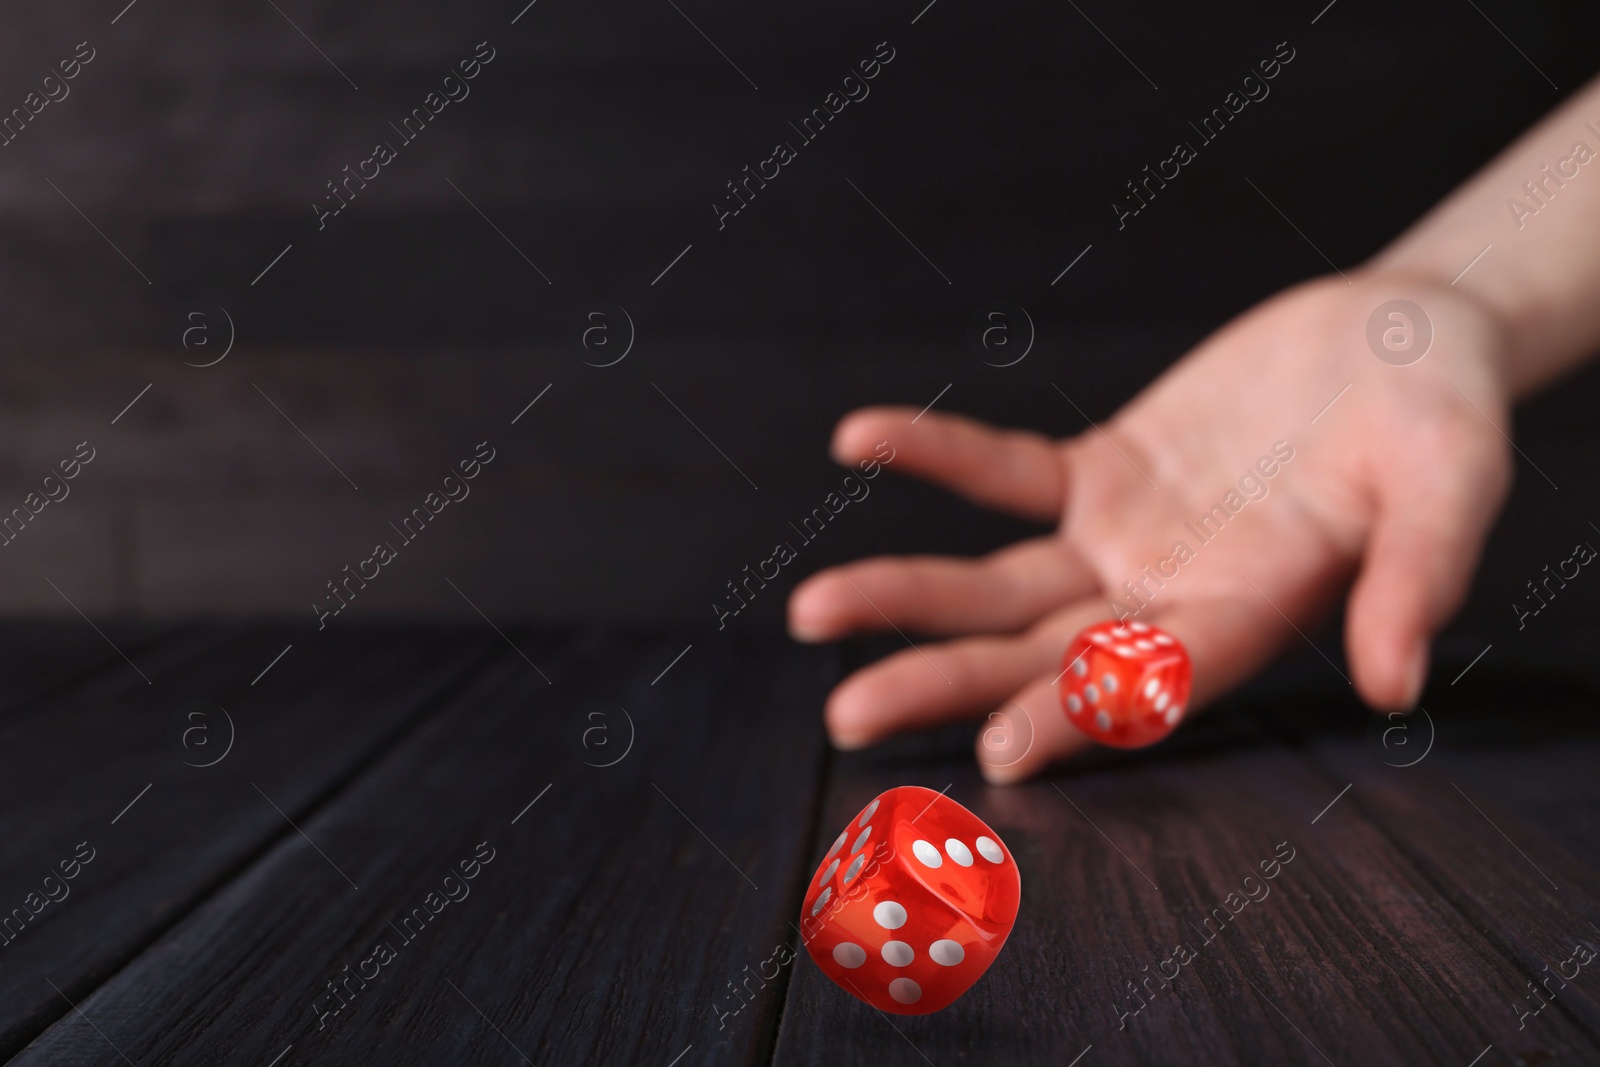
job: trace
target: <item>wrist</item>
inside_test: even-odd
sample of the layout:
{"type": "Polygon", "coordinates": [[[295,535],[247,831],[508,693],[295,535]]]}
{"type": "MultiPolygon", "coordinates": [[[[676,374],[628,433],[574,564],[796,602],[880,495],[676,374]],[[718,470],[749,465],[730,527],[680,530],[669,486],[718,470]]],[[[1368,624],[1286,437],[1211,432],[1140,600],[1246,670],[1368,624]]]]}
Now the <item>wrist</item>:
{"type": "Polygon", "coordinates": [[[1508,401],[1518,400],[1534,387],[1524,371],[1533,361],[1528,359],[1516,314],[1484,295],[1426,268],[1373,261],[1347,273],[1350,282],[1375,306],[1384,299],[1403,298],[1414,302],[1428,317],[1437,342],[1441,336],[1472,334],[1472,343],[1452,346],[1454,358],[1476,360],[1508,401]]]}

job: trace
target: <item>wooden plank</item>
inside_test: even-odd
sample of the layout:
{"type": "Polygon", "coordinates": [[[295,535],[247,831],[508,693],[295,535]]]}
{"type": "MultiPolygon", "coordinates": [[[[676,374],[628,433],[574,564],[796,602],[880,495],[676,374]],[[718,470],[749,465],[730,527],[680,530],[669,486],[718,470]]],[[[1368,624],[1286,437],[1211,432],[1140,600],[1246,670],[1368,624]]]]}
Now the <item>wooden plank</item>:
{"type": "Polygon", "coordinates": [[[1600,786],[1593,771],[1600,758],[1600,733],[1594,728],[1596,699],[1554,686],[1485,673],[1470,690],[1423,701],[1429,712],[1394,726],[1414,735],[1405,747],[1383,745],[1379,739],[1321,738],[1310,744],[1310,757],[1331,776],[1349,782],[1351,807],[1377,823],[1473,929],[1515,963],[1517,975],[1503,986],[1502,1002],[1485,1013],[1481,1023],[1497,1047],[1532,1062],[1549,1051],[1548,1036],[1557,1014],[1600,1034],[1600,967],[1566,964],[1566,981],[1559,973],[1579,947],[1600,952],[1600,828],[1600,786]]]}
{"type": "Polygon", "coordinates": [[[302,629],[208,627],[159,644],[138,657],[149,684],[124,663],[63,694],[9,716],[0,728],[0,832],[5,835],[7,864],[0,878],[0,920],[12,916],[0,960],[0,1053],[13,1053],[106,977],[187,912],[221,880],[290,829],[282,812],[297,813],[344,779],[413,720],[447,681],[497,639],[482,633],[356,628],[309,636],[302,629]],[[81,841],[93,858],[62,884],[60,863],[71,863],[81,841]],[[291,640],[297,646],[255,684],[251,683],[291,640]],[[210,709],[201,720],[186,718],[194,706],[210,709]],[[252,780],[269,789],[270,801],[250,787],[252,780]]]}
{"type": "MultiPolygon", "coordinates": [[[[137,1063],[383,1062],[388,1064],[551,1063],[668,1063],[691,1048],[693,1064],[764,1063],[780,987],[751,983],[752,1005],[732,1015],[729,984],[759,969],[783,940],[809,843],[823,745],[816,710],[833,673],[833,653],[748,635],[728,640],[592,638],[572,658],[540,664],[554,686],[509,654],[412,737],[298,824],[308,837],[292,833],[80,1004],[92,1027],[75,1014],[54,1025],[14,1063],[103,1064],[115,1046],[137,1063]],[[381,942],[394,954],[363,987],[353,978],[341,1002],[329,997],[329,982],[360,969],[381,942]],[[461,896],[430,921],[402,930],[408,915],[449,891],[461,896]],[[445,880],[480,844],[492,856],[469,882],[445,880]],[[580,741],[595,726],[610,731],[609,747],[580,741]]],[[[288,791],[296,769],[283,763],[254,780],[274,791],[288,791]]]]}
{"type": "MultiPolygon", "coordinates": [[[[1236,704],[1201,719],[1156,751],[1098,757],[1094,765],[1013,789],[986,788],[971,769],[969,729],[900,743],[840,758],[813,848],[814,862],[858,807],[883,788],[908,782],[943,789],[999,830],[1022,867],[1023,907],[1010,942],[981,983],[945,1012],[923,1017],[884,1017],[834,986],[807,960],[798,965],[784,1010],[774,1062],[783,1065],[864,1062],[895,1064],[978,1062],[1064,1065],[1085,1052],[1084,1065],[1174,1062],[1205,1064],[1434,1062],[1467,1064],[1493,1042],[1499,1049],[1506,1001],[1526,979],[1498,939],[1485,933],[1348,797],[1319,819],[1340,788],[1292,749],[1267,738],[1236,704]],[[1200,928],[1211,908],[1224,908],[1249,874],[1271,891],[1206,940],[1200,928]],[[1156,975],[1183,942],[1196,956],[1164,990],[1158,977],[1134,1000],[1124,984],[1156,975]],[[1273,882],[1261,882],[1259,866],[1285,841],[1296,853],[1273,882]]],[[[1600,1055],[1597,1031],[1570,1016],[1545,1012],[1539,1042],[1547,1054],[1585,1063],[1600,1055]]],[[[1481,1064],[1506,1063],[1504,1054],[1492,1051],[1481,1064]]]]}
{"type": "Polygon", "coordinates": [[[67,619],[0,622],[0,721],[46,695],[83,682],[89,676],[128,669],[117,648],[139,657],[164,639],[180,631],[171,623],[99,624],[104,636],[80,618],[67,619]]]}

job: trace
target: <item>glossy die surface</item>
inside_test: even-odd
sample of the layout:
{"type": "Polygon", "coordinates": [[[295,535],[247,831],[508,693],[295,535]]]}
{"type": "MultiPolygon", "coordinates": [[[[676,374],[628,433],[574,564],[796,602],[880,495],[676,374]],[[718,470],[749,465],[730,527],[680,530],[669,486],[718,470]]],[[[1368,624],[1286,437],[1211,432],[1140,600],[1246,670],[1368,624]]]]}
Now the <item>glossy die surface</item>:
{"type": "Polygon", "coordinates": [[[1181,720],[1190,695],[1192,669],[1188,653],[1174,637],[1146,623],[1109,620],[1086,628],[1066,647],[1059,690],[1064,711],[1075,726],[1103,744],[1127,749],[1153,744],[1170,733],[1181,720]]]}
{"type": "Polygon", "coordinates": [[[804,943],[817,966],[842,989],[884,1011],[902,1014],[926,1014],[946,1007],[975,983],[997,956],[1014,924],[1020,901],[1020,875],[1012,855],[995,832],[960,804],[926,787],[906,786],[888,790],[869,803],[837,836],[811,880],[803,903],[800,926],[804,943]]]}

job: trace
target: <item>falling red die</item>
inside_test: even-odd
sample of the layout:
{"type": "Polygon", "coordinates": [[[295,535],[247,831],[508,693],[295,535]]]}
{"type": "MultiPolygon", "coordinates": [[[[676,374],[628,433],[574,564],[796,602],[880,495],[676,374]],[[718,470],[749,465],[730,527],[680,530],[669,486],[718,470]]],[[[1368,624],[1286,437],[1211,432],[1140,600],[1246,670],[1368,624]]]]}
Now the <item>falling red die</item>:
{"type": "Polygon", "coordinates": [[[1020,876],[1015,860],[994,831],[958,802],[924,787],[904,786],[888,790],[869,803],[835,839],[809,885],[801,913],[802,938],[814,962],[834,983],[878,1009],[899,1014],[927,1014],[948,1006],[976,982],[995,959],[1011,931],[1020,904],[1020,876]]]}
{"type": "Polygon", "coordinates": [[[1192,667],[1187,651],[1174,637],[1146,623],[1110,620],[1087,627],[1066,647],[1059,689],[1063,707],[1072,724],[1104,745],[1133,749],[1151,744],[1168,735],[1180,721],[1191,692],[1192,667]]]}

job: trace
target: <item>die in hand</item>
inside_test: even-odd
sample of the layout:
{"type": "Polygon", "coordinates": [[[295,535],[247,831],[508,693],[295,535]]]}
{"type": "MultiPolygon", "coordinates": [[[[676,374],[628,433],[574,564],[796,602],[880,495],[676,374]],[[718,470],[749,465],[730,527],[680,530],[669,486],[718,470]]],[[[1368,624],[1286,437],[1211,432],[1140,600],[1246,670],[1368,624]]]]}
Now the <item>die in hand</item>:
{"type": "Polygon", "coordinates": [[[1059,686],[1063,707],[1072,724],[1103,744],[1124,748],[1140,748],[1162,739],[1178,725],[1190,693],[1193,669],[1187,652],[1175,637],[1145,623],[1110,620],[1087,627],[1068,646],[1063,657],[1063,672],[1059,686]]]}
{"type": "Polygon", "coordinates": [[[993,830],[956,801],[926,788],[905,785],[886,791],[868,804],[834,841],[807,890],[801,916],[802,939],[819,969],[842,988],[885,1012],[924,1015],[946,1007],[974,984],[995,959],[1013,927],[1020,901],[1020,876],[1014,859],[993,830]]]}

